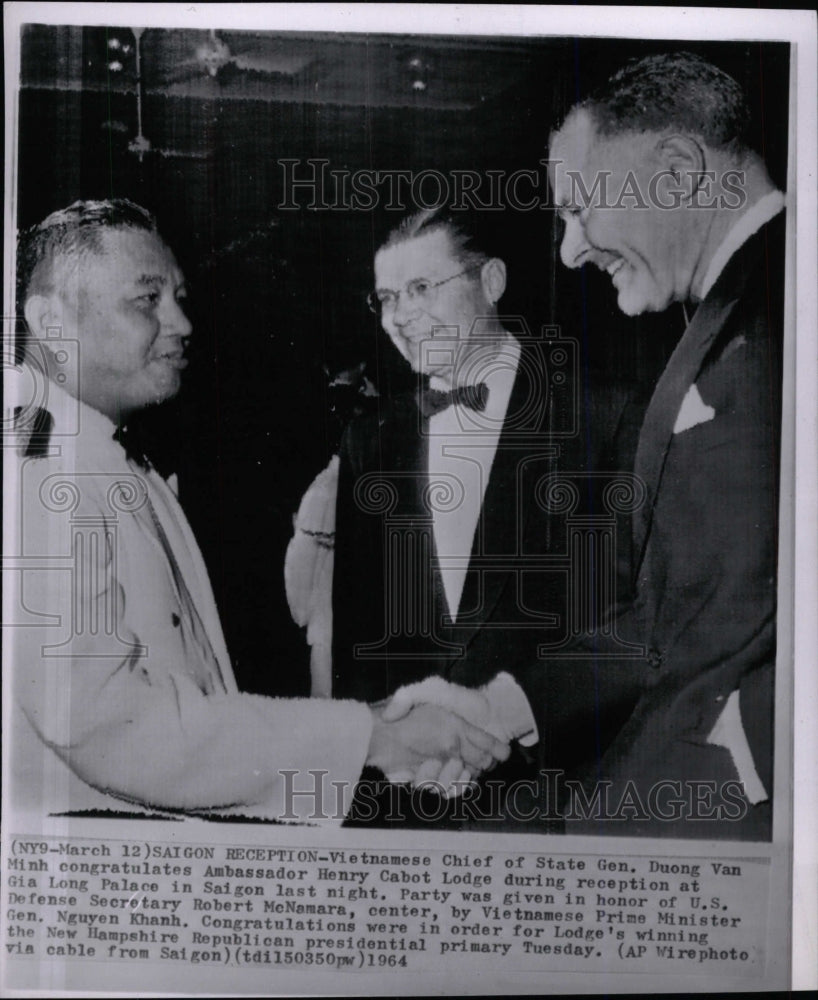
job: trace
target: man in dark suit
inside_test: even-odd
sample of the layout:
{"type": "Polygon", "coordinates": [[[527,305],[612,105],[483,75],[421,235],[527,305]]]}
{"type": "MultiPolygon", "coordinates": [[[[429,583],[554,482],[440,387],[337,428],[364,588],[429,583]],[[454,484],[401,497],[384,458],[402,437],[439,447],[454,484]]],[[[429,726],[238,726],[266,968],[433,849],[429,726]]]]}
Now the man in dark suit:
{"type": "Polygon", "coordinates": [[[548,563],[552,541],[536,486],[555,470],[562,393],[570,391],[570,345],[555,335],[532,336],[521,317],[501,317],[497,307],[506,285],[506,266],[465,213],[435,209],[416,212],[391,231],[375,256],[375,285],[369,302],[391,340],[418,376],[417,391],[398,396],[349,426],[342,445],[338,489],[333,606],[333,696],[381,699],[405,685],[424,682],[412,697],[417,701],[441,699],[461,715],[476,706],[474,721],[519,743],[505,776],[536,772],[530,751],[538,737],[526,689],[507,669],[517,663],[527,668],[544,636],[558,632],[564,623],[559,607],[562,569],[548,563]]]}
{"type": "Polygon", "coordinates": [[[733,79],[698,57],[684,53],[640,59],[617,73],[602,89],[572,109],[550,144],[550,178],[557,207],[565,225],[560,257],[569,268],[592,264],[611,275],[621,311],[631,316],[682,304],[687,328],[653,390],[639,434],[633,468],[644,499],[633,515],[631,599],[611,618],[615,634],[644,648],[645,658],[628,662],[609,655],[602,629],[584,659],[531,663],[531,673],[542,678],[547,695],[535,714],[552,752],[548,762],[561,762],[581,780],[568,807],[568,828],[580,832],[764,839],[771,837],[773,681],[776,647],[776,583],[785,199],[746,140],[749,116],[740,87],[733,79]]]}

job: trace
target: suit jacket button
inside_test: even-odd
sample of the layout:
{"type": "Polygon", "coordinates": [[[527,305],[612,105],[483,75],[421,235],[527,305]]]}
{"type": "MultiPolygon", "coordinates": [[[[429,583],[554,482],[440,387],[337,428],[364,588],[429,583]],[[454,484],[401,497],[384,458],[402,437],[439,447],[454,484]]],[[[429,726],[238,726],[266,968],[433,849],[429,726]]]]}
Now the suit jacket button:
{"type": "Polygon", "coordinates": [[[176,627],[180,626],[181,621],[180,617],[176,613],[172,613],[171,617],[173,626],[176,627]]]}
{"type": "Polygon", "coordinates": [[[653,669],[659,669],[662,662],[662,653],[652,648],[648,652],[647,659],[648,665],[653,669]]]}

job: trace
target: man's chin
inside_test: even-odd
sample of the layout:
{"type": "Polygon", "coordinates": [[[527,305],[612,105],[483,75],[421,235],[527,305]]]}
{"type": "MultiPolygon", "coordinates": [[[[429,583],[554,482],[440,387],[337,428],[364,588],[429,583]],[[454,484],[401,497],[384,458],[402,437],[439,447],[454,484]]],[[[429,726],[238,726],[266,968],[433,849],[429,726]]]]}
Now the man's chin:
{"type": "Polygon", "coordinates": [[[451,376],[452,366],[450,362],[444,363],[431,362],[421,356],[415,359],[412,364],[413,369],[417,372],[429,377],[435,376],[440,377],[444,377],[451,376]]]}
{"type": "Polygon", "coordinates": [[[653,290],[649,291],[631,287],[625,287],[618,290],[617,304],[621,312],[631,318],[647,312],[663,312],[670,304],[670,300],[665,300],[658,295],[653,290]]]}
{"type": "Polygon", "coordinates": [[[179,394],[183,380],[178,375],[174,378],[170,378],[164,379],[152,386],[151,390],[146,390],[141,400],[140,405],[134,408],[146,408],[160,405],[173,399],[179,394]]]}
{"type": "Polygon", "coordinates": [[[647,310],[645,305],[633,302],[627,295],[620,294],[617,301],[618,307],[622,313],[630,317],[634,317],[647,310]]]}
{"type": "Polygon", "coordinates": [[[431,365],[422,365],[419,370],[426,376],[430,378],[435,377],[451,383],[452,377],[452,365],[441,366],[431,365]]]}

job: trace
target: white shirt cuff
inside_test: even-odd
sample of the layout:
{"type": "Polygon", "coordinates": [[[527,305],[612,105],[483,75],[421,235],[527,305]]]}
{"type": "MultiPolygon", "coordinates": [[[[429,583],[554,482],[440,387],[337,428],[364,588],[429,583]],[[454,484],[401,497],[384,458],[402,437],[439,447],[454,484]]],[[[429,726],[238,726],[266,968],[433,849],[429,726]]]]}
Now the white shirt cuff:
{"type": "Polygon", "coordinates": [[[482,688],[490,707],[490,714],[487,729],[498,737],[509,741],[515,738],[522,746],[529,747],[535,745],[539,738],[538,730],[530,704],[522,689],[510,674],[501,672],[482,688]]]}

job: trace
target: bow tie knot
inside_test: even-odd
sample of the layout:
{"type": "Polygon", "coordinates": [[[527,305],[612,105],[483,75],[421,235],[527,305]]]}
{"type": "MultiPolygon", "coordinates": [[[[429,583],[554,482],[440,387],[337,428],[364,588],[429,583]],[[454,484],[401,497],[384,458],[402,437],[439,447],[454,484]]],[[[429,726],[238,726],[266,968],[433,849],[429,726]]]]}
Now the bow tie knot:
{"type": "Polygon", "coordinates": [[[126,458],[144,470],[151,468],[151,463],[146,454],[143,446],[142,435],[137,431],[126,426],[118,426],[112,437],[125,450],[126,458]]]}
{"type": "Polygon", "coordinates": [[[488,386],[483,382],[472,385],[465,385],[458,388],[446,391],[429,388],[422,390],[418,395],[418,405],[424,417],[428,418],[447,409],[451,405],[456,404],[478,412],[485,411],[489,394],[488,386]]]}

